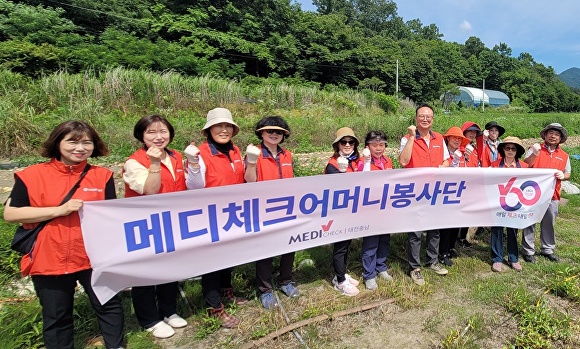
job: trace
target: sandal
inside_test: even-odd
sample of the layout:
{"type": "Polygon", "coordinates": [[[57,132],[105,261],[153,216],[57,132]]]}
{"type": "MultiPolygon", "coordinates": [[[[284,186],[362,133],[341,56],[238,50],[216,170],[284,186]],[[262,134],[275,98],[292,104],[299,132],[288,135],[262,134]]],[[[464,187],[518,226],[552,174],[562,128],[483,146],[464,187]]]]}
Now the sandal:
{"type": "Polygon", "coordinates": [[[212,308],[209,310],[210,316],[211,316],[218,319],[222,322],[221,325],[222,327],[230,329],[232,328],[236,328],[239,324],[240,320],[226,312],[222,303],[219,308],[212,308]]]}
{"type": "Polygon", "coordinates": [[[222,288],[220,291],[221,295],[230,303],[234,303],[239,306],[245,304],[247,301],[247,299],[242,297],[236,297],[233,292],[233,288],[222,288]]]}

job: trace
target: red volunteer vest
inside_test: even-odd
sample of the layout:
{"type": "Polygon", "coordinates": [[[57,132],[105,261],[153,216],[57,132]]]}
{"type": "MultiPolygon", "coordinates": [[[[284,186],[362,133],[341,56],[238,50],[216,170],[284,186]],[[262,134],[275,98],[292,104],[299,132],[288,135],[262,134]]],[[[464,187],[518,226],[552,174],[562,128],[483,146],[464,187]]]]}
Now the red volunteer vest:
{"type": "MultiPolygon", "coordinates": [[[[161,186],[158,193],[166,193],[186,190],[185,177],[182,155],[181,153],[175,150],[167,149],[167,155],[170,159],[172,164],[175,176],[175,180],[170,170],[161,162],[161,186]]],[[[145,149],[141,148],[130,156],[129,159],[133,159],[148,169],[151,163],[145,149]]],[[[143,195],[132,190],[127,183],[125,185],[125,197],[133,197],[143,195]]]]}
{"type": "MultiPolygon", "coordinates": [[[[550,153],[548,149],[546,148],[545,143],[542,143],[540,151],[533,164],[531,167],[534,168],[547,168],[564,171],[569,158],[567,153],[562,150],[559,145],[554,152],[550,153]]],[[[561,180],[556,179],[556,184],[552,200],[560,200],[561,196],[561,180]]]]}
{"type": "Polygon", "coordinates": [[[294,177],[292,162],[292,153],[286,149],[279,147],[278,159],[274,158],[267,149],[260,144],[258,147],[260,150],[260,155],[257,161],[257,171],[258,181],[270,180],[288,178],[294,177]]]}
{"type": "Polygon", "coordinates": [[[206,188],[244,183],[244,167],[239,148],[234,145],[232,150],[229,153],[229,157],[219,151],[212,145],[205,141],[199,146],[200,154],[205,164],[206,168],[205,176],[206,188]]]}
{"type": "MultiPolygon", "coordinates": [[[[430,167],[437,167],[443,163],[444,151],[444,147],[446,147],[443,136],[436,132],[430,130],[431,138],[428,146],[424,139],[419,136],[418,131],[412,150],[412,154],[409,162],[405,168],[430,167]]],[[[409,135],[408,134],[404,136],[408,139],[409,135]]]]}

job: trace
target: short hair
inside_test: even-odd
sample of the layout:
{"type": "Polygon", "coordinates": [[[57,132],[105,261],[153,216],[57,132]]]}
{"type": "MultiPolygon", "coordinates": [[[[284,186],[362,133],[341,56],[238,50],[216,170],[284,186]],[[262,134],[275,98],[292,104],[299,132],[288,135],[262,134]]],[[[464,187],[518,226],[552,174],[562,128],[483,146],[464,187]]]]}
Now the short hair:
{"type": "Polygon", "coordinates": [[[53,158],[60,160],[61,156],[60,149],[60,143],[66,136],[70,135],[72,140],[79,140],[85,135],[92,139],[94,146],[93,152],[90,157],[94,157],[105,156],[109,154],[109,150],[93,127],[85,122],[72,120],[70,121],[66,121],[56,126],[50,134],[47,140],[42,144],[41,155],[48,158],[53,158]]]}
{"type": "Polygon", "coordinates": [[[369,144],[372,141],[377,139],[377,138],[385,142],[386,144],[387,140],[387,134],[382,131],[369,131],[366,136],[365,139],[365,146],[369,144]]]}
{"type": "MultiPolygon", "coordinates": [[[[255,127],[255,135],[261,140],[263,140],[262,131],[258,131],[258,129],[268,126],[277,126],[282,128],[286,130],[291,133],[290,127],[287,123],[282,117],[278,116],[267,116],[258,121],[255,127]]],[[[290,136],[284,133],[282,140],[279,142],[282,143],[290,136]]]]}
{"type": "Polygon", "coordinates": [[[175,133],[174,129],[170,122],[164,117],[158,114],[152,114],[143,117],[135,124],[133,134],[136,139],[142,143],[144,143],[143,137],[144,133],[150,125],[156,122],[160,122],[164,124],[168,128],[170,135],[170,142],[173,140],[175,133]]]}
{"type": "Polygon", "coordinates": [[[425,107],[431,109],[431,111],[432,111],[434,115],[435,113],[434,108],[429,104],[425,103],[421,103],[423,104],[418,105],[415,111],[415,116],[417,116],[418,111],[420,108],[424,108],[425,107]]]}

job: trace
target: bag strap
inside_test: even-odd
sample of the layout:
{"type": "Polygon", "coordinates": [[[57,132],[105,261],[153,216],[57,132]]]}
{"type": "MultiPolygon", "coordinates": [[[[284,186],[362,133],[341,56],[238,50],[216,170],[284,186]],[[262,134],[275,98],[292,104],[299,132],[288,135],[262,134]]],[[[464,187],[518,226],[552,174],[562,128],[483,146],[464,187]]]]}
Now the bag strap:
{"type": "MultiPolygon", "coordinates": [[[[80,186],[80,183],[82,180],[86,175],[91,166],[87,163],[81,174],[79,178],[74,185],[63,199],[59,205],[59,206],[62,205],[68,201],[69,201],[76,191],[80,186]]],[[[50,220],[43,221],[38,224],[37,230],[38,232],[46,226],[52,219],[48,219],[50,220]]]]}

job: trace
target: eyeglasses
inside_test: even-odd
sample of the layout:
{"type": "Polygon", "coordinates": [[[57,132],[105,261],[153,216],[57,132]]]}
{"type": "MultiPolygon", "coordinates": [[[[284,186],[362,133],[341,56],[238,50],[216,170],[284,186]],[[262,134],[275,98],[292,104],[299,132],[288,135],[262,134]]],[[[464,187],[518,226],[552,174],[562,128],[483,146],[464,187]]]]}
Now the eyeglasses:
{"type": "Polygon", "coordinates": [[[418,115],[415,117],[419,120],[423,120],[428,121],[433,119],[433,116],[429,115],[418,115]]]}
{"type": "Polygon", "coordinates": [[[282,135],[285,133],[283,130],[279,130],[267,129],[268,130],[264,130],[269,134],[273,134],[282,135]]]}
{"type": "Polygon", "coordinates": [[[355,140],[340,140],[340,142],[339,143],[344,146],[349,145],[355,145],[355,140]]]}
{"type": "Polygon", "coordinates": [[[509,151],[517,151],[517,148],[515,147],[506,147],[508,146],[504,147],[504,150],[509,151]]]}

